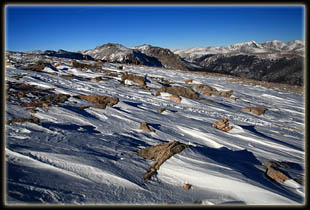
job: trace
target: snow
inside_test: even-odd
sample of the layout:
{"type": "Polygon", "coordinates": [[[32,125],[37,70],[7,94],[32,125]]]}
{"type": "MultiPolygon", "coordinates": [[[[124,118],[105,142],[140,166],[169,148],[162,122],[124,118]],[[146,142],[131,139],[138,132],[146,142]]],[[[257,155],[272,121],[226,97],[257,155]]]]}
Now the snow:
{"type": "Polygon", "coordinates": [[[201,57],[205,55],[220,54],[255,54],[260,56],[263,58],[276,59],[281,57],[281,53],[289,53],[293,52],[296,53],[300,52],[299,54],[304,51],[304,40],[296,40],[289,42],[283,42],[279,40],[267,41],[268,42],[258,43],[252,39],[251,41],[245,42],[236,43],[231,45],[221,47],[217,46],[199,47],[195,47],[187,49],[179,50],[175,50],[172,52],[192,61],[197,58],[201,57]]]}
{"type": "MultiPolygon", "coordinates": [[[[118,78],[102,81],[98,83],[82,79],[69,80],[52,74],[16,69],[12,67],[6,67],[6,80],[14,81],[11,76],[19,74],[26,74],[18,82],[35,85],[39,88],[55,88],[55,93],[65,93],[73,96],[77,94],[93,94],[119,97],[119,103],[106,109],[88,108],[83,110],[78,108],[90,103],[72,97],[66,102],[57,107],[39,108],[36,113],[31,114],[23,108],[8,101],[6,108],[7,118],[34,116],[40,118],[40,124],[26,123],[14,123],[6,125],[6,144],[5,151],[7,171],[7,188],[6,201],[10,204],[48,203],[59,204],[176,204],[181,205],[199,202],[203,205],[303,205],[305,196],[304,186],[292,180],[288,180],[281,184],[267,178],[264,174],[266,169],[261,163],[270,160],[289,162],[300,167],[291,173],[298,177],[304,177],[305,152],[304,147],[304,125],[305,112],[303,95],[291,92],[282,92],[258,86],[245,86],[239,83],[231,83],[226,77],[208,76],[175,70],[170,70],[152,67],[123,65],[126,72],[143,76],[147,74],[148,86],[154,88],[149,91],[137,87],[133,82],[126,80],[125,85],[121,85],[118,78]],[[156,81],[157,77],[163,78],[185,87],[184,80],[193,79],[193,84],[207,84],[220,90],[232,90],[238,100],[234,101],[220,96],[207,97],[217,102],[215,103],[203,100],[193,100],[182,97],[181,103],[171,102],[168,93],[163,93],[159,96],[155,96],[156,89],[162,86],[156,81]],[[167,160],[160,168],[157,175],[150,180],[143,180],[143,176],[153,161],[145,160],[137,155],[137,150],[156,144],[173,140],[192,145],[183,151],[167,160]],[[213,122],[227,117],[234,128],[228,132],[223,132],[212,127],[213,122]],[[269,109],[261,116],[241,111],[241,107],[261,105],[269,109]],[[140,123],[146,121],[156,132],[148,134],[139,129],[140,123]],[[182,188],[187,182],[193,187],[187,191],[182,188]],[[155,111],[161,108],[167,108],[161,115],[155,111]]],[[[91,78],[104,75],[95,71],[81,72],[67,64],[65,72],[84,78],[91,78]]],[[[106,64],[105,68],[119,72],[113,64],[106,64]]],[[[51,68],[43,71],[52,72],[51,68]]],[[[62,67],[58,66],[59,72],[62,67]]]]}

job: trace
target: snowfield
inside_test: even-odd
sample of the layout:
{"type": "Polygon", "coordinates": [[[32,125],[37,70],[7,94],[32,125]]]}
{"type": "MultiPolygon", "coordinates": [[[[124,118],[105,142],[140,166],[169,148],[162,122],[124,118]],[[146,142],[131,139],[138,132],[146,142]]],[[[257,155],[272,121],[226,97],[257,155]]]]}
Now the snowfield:
{"type": "Polygon", "coordinates": [[[30,84],[42,89],[54,88],[52,92],[71,95],[67,101],[56,106],[40,107],[33,113],[11,101],[6,101],[6,119],[37,117],[41,120],[39,124],[28,122],[6,124],[6,145],[5,149],[6,169],[6,204],[82,204],[87,205],[127,204],[163,205],[171,204],[182,205],[188,204],[215,205],[304,205],[305,192],[304,185],[293,178],[304,178],[305,157],[304,140],[305,118],[304,95],[291,92],[282,92],[259,86],[244,85],[230,82],[229,78],[151,67],[131,65],[122,65],[124,69],[118,69],[119,64],[104,63],[103,69],[117,73],[118,77],[109,77],[94,69],[81,71],[71,66],[68,59],[63,59],[63,63],[54,69],[46,67],[42,72],[19,69],[12,66],[6,66],[6,81],[30,84]],[[211,100],[194,100],[181,96],[181,102],[174,102],[169,99],[170,93],[161,93],[158,97],[154,94],[163,84],[158,82],[158,78],[172,81],[175,85],[194,88],[193,84],[207,84],[221,91],[233,90],[233,96],[236,100],[216,95],[202,97],[211,100]],[[180,153],[173,156],[161,165],[157,175],[148,180],[142,179],[153,161],[146,160],[137,155],[137,151],[146,147],[169,141],[177,141],[190,145],[180,153]],[[280,184],[265,175],[266,167],[261,163],[272,160],[286,163],[293,167],[285,170],[292,178],[280,184]],[[81,109],[80,107],[90,105],[87,101],[74,97],[79,94],[117,97],[120,101],[115,105],[101,109],[92,107],[81,109]],[[128,79],[121,84],[121,72],[125,72],[146,77],[146,84],[150,89],[141,88],[128,79]],[[225,132],[214,128],[211,124],[226,117],[233,128],[230,132],[225,132]],[[240,110],[248,106],[263,106],[268,109],[262,116],[240,110]],[[145,121],[157,132],[148,133],[139,129],[140,123],[145,121]],[[71,74],[76,77],[71,80],[58,76],[62,74],[71,74]],[[103,80],[94,83],[91,79],[102,75],[103,80]],[[183,189],[184,183],[193,186],[188,190],[183,189]],[[156,111],[161,108],[167,109],[161,114],[156,111]],[[17,80],[12,76],[25,75],[17,80]],[[193,80],[191,84],[184,83],[189,79],[193,80]]]}

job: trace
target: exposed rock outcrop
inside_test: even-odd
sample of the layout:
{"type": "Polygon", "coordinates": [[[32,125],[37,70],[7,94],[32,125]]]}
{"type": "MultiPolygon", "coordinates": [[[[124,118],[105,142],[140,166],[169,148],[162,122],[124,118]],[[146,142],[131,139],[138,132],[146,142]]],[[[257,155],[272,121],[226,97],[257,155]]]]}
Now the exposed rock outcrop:
{"type": "Polygon", "coordinates": [[[284,166],[281,162],[271,161],[267,161],[269,162],[265,162],[261,164],[267,167],[265,174],[270,178],[273,180],[278,181],[276,182],[282,183],[286,181],[287,180],[291,179],[291,177],[280,170],[279,167],[283,167],[287,168],[287,167],[286,163],[284,166]]]}
{"type": "Polygon", "coordinates": [[[254,114],[259,115],[264,114],[266,110],[269,110],[263,106],[258,106],[256,107],[245,107],[241,109],[242,111],[246,112],[250,112],[254,114]]]}
{"type": "Polygon", "coordinates": [[[214,122],[212,126],[217,129],[227,132],[231,130],[232,128],[233,130],[233,126],[229,126],[229,120],[226,118],[223,119],[218,121],[215,122],[215,124],[214,122]]]}
{"type": "Polygon", "coordinates": [[[106,96],[92,95],[76,95],[78,96],[74,96],[74,97],[85,100],[89,102],[94,103],[94,105],[85,107],[82,108],[85,108],[92,107],[96,108],[105,109],[107,105],[108,106],[112,107],[112,106],[117,104],[119,101],[119,99],[115,97],[106,96]]]}
{"type": "Polygon", "coordinates": [[[154,132],[155,132],[155,130],[150,128],[148,123],[146,122],[142,122],[140,125],[140,129],[144,131],[149,133],[154,132]]]}
{"type": "Polygon", "coordinates": [[[183,150],[189,146],[189,145],[184,144],[177,141],[173,141],[169,142],[161,143],[160,144],[153,146],[147,147],[143,149],[138,151],[138,155],[148,160],[153,160],[155,161],[151,166],[148,172],[145,173],[144,178],[145,179],[150,179],[152,175],[156,174],[162,164],[168,159],[172,156],[183,151],[183,150]]]}
{"type": "Polygon", "coordinates": [[[165,48],[157,47],[149,45],[143,45],[141,46],[134,47],[143,53],[151,57],[153,57],[160,61],[162,65],[166,68],[170,68],[183,70],[187,70],[191,69],[191,66],[186,62],[178,55],[174,54],[171,50],[165,48]]]}
{"type": "Polygon", "coordinates": [[[194,86],[196,91],[205,96],[211,96],[212,94],[226,97],[230,97],[232,95],[233,91],[234,90],[224,91],[219,91],[216,89],[208,85],[204,84],[195,84],[194,86]]]}
{"type": "Polygon", "coordinates": [[[182,99],[181,98],[180,96],[176,95],[171,95],[170,97],[169,95],[169,99],[174,102],[180,103],[182,99]]]}
{"type": "Polygon", "coordinates": [[[7,124],[15,123],[18,122],[16,123],[21,123],[28,122],[38,124],[40,123],[40,119],[36,117],[33,117],[29,118],[16,118],[9,120],[7,120],[7,124]]]}
{"type": "Polygon", "coordinates": [[[190,184],[184,184],[183,188],[186,190],[187,190],[191,189],[192,185],[190,184]]]}
{"type": "Polygon", "coordinates": [[[183,96],[183,97],[195,100],[198,100],[199,98],[198,94],[193,90],[190,88],[178,86],[171,86],[169,87],[162,87],[158,89],[155,95],[158,96],[159,96],[161,92],[166,92],[173,95],[179,96],[183,96]]]}
{"type": "Polygon", "coordinates": [[[146,88],[146,81],[145,77],[131,74],[127,73],[129,72],[124,72],[121,77],[121,79],[123,82],[127,79],[128,80],[130,80],[136,83],[139,87],[146,88]]]}
{"type": "Polygon", "coordinates": [[[157,112],[158,113],[160,114],[166,110],[166,108],[160,108],[162,109],[158,109],[157,112]]]}

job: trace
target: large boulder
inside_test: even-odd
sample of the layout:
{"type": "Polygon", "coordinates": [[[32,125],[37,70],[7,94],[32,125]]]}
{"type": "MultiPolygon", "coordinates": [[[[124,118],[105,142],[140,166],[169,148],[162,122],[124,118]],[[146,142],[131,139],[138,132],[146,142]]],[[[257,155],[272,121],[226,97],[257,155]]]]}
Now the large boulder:
{"type": "Polygon", "coordinates": [[[286,168],[289,167],[287,164],[282,164],[281,162],[273,161],[268,161],[261,164],[267,168],[265,173],[267,177],[269,177],[271,179],[276,181],[277,182],[282,183],[286,181],[287,180],[291,179],[288,175],[281,171],[279,168],[282,167],[286,168]]]}
{"type": "Polygon", "coordinates": [[[138,155],[148,160],[153,160],[155,161],[151,166],[148,172],[145,173],[144,178],[145,179],[150,179],[152,175],[156,174],[162,164],[168,159],[174,155],[179,153],[189,146],[189,145],[184,144],[177,141],[169,141],[171,142],[166,142],[158,144],[158,145],[147,147],[143,149],[138,151],[138,155]]]}

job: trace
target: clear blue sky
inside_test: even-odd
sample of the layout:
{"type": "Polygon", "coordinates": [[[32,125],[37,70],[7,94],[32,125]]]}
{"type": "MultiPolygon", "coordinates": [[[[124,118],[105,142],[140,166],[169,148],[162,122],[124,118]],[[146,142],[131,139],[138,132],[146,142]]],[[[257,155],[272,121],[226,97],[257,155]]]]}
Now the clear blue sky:
{"type": "Polygon", "coordinates": [[[181,49],[199,46],[223,46],[253,40],[260,42],[275,40],[288,41],[305,39],[304,21],[305,17],[303,5],[295,6],[291,5],[285,6],[256,6],[252,5],[246,6],[237,5],[233,6],[175,6],[88,6],[84,5],[76,6],[60,6],[6,5],[5,49],[15,51],[40,50],[55,50],[62,49],[72,51],[91,49],[106,43],[118,43],[128,46],[134,46],[145,44],[175,49],[181,49]]]}

